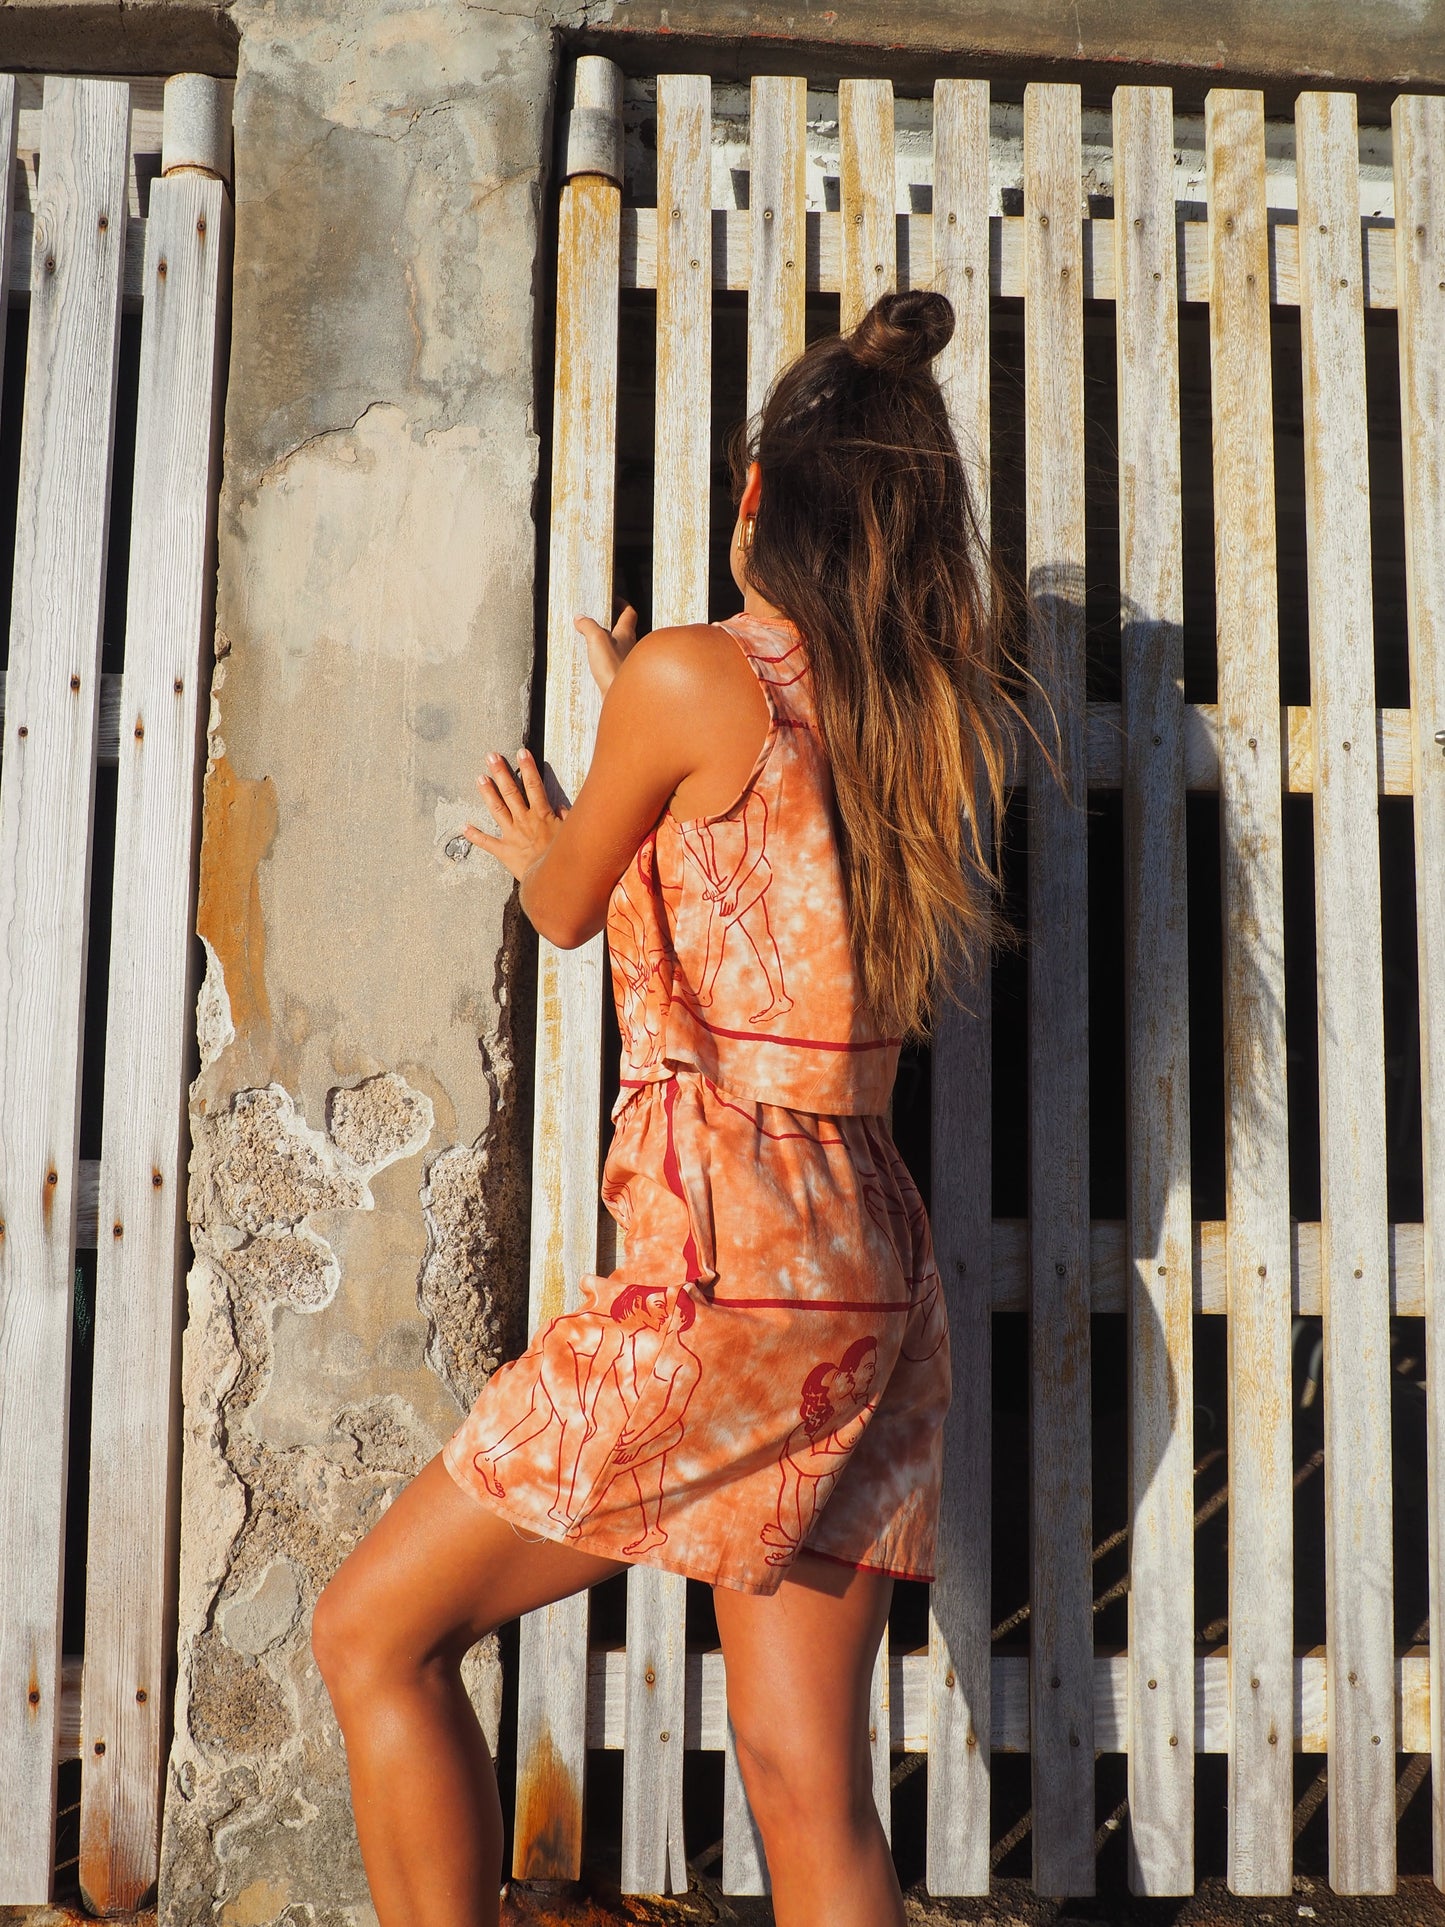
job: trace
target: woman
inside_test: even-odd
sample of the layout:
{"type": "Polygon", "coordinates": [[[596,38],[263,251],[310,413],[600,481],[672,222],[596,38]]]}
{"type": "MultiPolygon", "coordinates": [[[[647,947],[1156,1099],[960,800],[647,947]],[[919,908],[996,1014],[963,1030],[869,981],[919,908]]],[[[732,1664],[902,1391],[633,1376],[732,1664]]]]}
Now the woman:
{"type": "Polygon", "coordinates": [[[850,335],[816,342],[775,384],[752,446],[734,444],[739,500],[731,563],[744,608],[732,621],[636,634],[630,610],[612,631],[578,618],[604,699],[592,767],[570,812],[553,813],[535,759],[519,752],[520,781],[496,754],[480,784],[494,827],[467,834],[520,880],[522,907],[543,937],[570,948],[608,929],[623,1045],[621,1089],[602,1193],[625,1235],[625,1262],[492,1378],[454,1436],[350,1555],[317,1604],[312,1643],[344,1733],[361,1849],[382,1927],[477,1927],[497,1921],[502,1845],[497,1781],[458,1672],[467,1648],[504,1622],[644,1561],[712,1584],[738,1751],[782,1926],[883,1927],[905,1917],[890,1854],[873,1802],[867,1740],[869,1681],[896,1576],[931,1578],[950,1359],[926,1216],[885,1124],[901,1038],[925,1030],[934,988],[979,961],[998,932],[996,875],[976,826],[1002,803],[1004,721],[1012,710],[963,469],[931,362],[953,332],[953,310],[940,294],[886,295],[850,335]]]}

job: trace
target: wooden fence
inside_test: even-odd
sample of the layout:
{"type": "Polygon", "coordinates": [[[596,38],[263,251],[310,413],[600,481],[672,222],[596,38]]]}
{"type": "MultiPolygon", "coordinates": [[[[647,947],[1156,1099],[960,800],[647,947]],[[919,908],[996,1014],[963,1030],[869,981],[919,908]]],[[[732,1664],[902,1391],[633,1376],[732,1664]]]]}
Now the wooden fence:
{"type": "MultiPolygon", "coordinates": [[[[545,752],[569,791],[585,773],[597,709],[571,616],[611,607],[620,291],[657,290],[655,622],[706,617],[713,291],[746,290],[748,409],[803,344],[805,295],[836,291],[845,328],[884,288],[934,284],[950,295],[961,323],[939,368],[988,518],[990,304],[1023,297],[1026,551],[1036,662],[1053,692],[1071,699],[1063,762],[1078,789],[1122,790],[1125,843],[1127,1210],[1123,1223],[1090,1221],[1086,820],[1026,758],[1015,773],[1029,795],[1029,1205],[1025,1223],[991,1218],[988,1019],[946,1021],[933,1055],[933,1219],[953,1327],[957,1393],[949,1422],[943,1531],[926,1648],[881,1653],[875,1684],[875,1786],[886,1825],[891,1753],[927,1752],[927,1884],[938,1895],[987,1891],[991,1752],[1030,1753],[1034,1884],[1046,1894],[1087,1894],[1095,1885],[1095,1755],[1127,1753],[1131,1880],[1140,1892],[1186,1894],[1195,1883],[1195,1754],[1228,1753],[1228,1881],[1241,1894],[1290,1892],[1294,1753],[1328,1751],[1330,1880],[1340,1892],[1389,1892],[1395,1881],[1395,1754],[1431,1755],[1435,1878],[1445,1884],[1440,1595],[1442,1544],[1440,1231],[1445,1182],[1445,100],[1401,96],[1393,111],[1395,223],[1361,222],[1354,98],[1308,91],[1297,102],[1298,225],[1267,213],[1262,96],[1218,89],[1207,97],[1207,221],[1177,207],[1170,90],[1121,86],[1113,97],[1113,217],[1085,216],[1077,87],[1030,84],[1024,102],[1022,214],[990,212],[988,85],[947,79],[934,88],[932,212],[896,212],[891,86],[857,79],[838,89],[838,211],[804,207],[805,81],[752,82],[749,206],[712,207],[710,82],[692,74],[657,80],[657,207],[623,206],[618,70],[594,56],[578,62],[560,209],[545,752]],[[1378,812],[1381,794],[1414,796],[1424,1149],[1424,1224],[1387,1222],[1378,812]],[[1218,792],[1223,886],[1226,1218],[1202,1223],[1191,1215],[1185,796],[1218,792]],[[1319,1002],[1321,1218],[1289,1217],[1281,818],[1289,791],[1313,795],[1319,1002]],[[1111,302],[1116,319],[1122,702],[1084,704],[1084,302],[1111,302]],[[1375,704],[1364,324],[1366,307],[1398,311],[1411,708],[1375,704]],[[1010,1308],[1029,1312],[1032,1515],[1029,1656],[990,1655],[990,1325],[1010,1308]],[[1179,304],[1207,303],[1212,380],[1217,702],[1187,705],[1182,687],[1179,304]],[[1128,1312],[1131,1475],[1127,1652],[1095,1654],[1091,1475],[1091,1313],[1128,1312]],[[1390,1314],[1424,1315],[1428,1398],[1431,1635],[1427,1651],[1396,1652],[1392,1613],[1390,1314]],[[1311,703],[1280,706],[1270,308],[1296,310],[1302,339],[1311,703]],[[1203,1650],[1194,1619],[1193,1335],[1198,1313],[1228,1318],[1229,1647],[1203,1650]],[[1326,1619],[1324,1651],[1294,1650],[1291,1319],[1323,1315],[1326,1619]]],[[[525,1620],[520,1651],[516,1874],[565,1880],[579,1872],[587,1749],[623,1747],[622,1872],[629,1892],[681,1888],[684,1750],[725,1750],[724,1888],[757,1893],[766,1877],[729,1741],[719,1653],[687,1650],[684,1582],[640,1567],[629,1574],[625,1648],[589,1651],[585,1596],[525,1620]]],[[[566,955],[541,945],[531,1301],[534,1325],[572,1305],[580,1273],[595,1267],[603,979],[600,941],[566,955]]]]}
{"type": "Polygon", "coordinates": [[[193,1006],[193,902],[200,760],[208,681],[213,524],[231,236],[228,90],[201,75],[160,83],[71,79],[0,78],[0,174],[19,191],[0,193],[0,284],[28,315],[8,664],[0,692],[0,1546],[0,1904],[42,1903],[51,1893],[58,1764],[81,1753],[80,1876],[85,1899],[100,1912],[133,1908],[156,1879],[159,1810],[174,1656],[174,1515],[179,1445],[176,1368],[185,1229],[186,1061],[193,1006]],[[98,1247],[84,1661],[60,1654],[71,1339],[78,1244],[98,1247]],[[119,766],[100,1168],[78,1160],[96,762],[119,766]],[[122,314],[141,314],[123,672],[101,678],[122,314]]]}

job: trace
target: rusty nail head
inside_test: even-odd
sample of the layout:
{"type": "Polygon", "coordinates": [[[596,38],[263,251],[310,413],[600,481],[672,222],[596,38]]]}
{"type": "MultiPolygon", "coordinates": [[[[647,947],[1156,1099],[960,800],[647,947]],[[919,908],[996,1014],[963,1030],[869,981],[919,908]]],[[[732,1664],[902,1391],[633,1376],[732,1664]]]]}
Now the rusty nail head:
{"type": "Polygon", "coordinates": [[[78,674],[72,674],[70,681],[70,687],[72,691],[79,691],[81,684],[81,680],[78,674]]]}
{"type": "Polygon", "coordinates": [[[957,217],[956,212],[950,211],[947,217],[947,221],[949,225],[953,225],[957,223],[957,217]]]}
{"type": "Polygon", "coordinates": [[[159,261],[157,269],[158,277],[165,278],[167,271],[167,261],[163,258],[159,261]]]}
{"type": "Polygon", "coordinates": [[[118,1239],[123,1238],[123,1224],[118,1221],[113,1224],[113,1238],[118,1239]]]}
{"type": "Polygon", "coordinates": [[[1059,1261],[1055,1266],[1056,1275],[1062,1277],[1066,1275],[1066,1265],[1059,1261]]]}
{"type": "Polygon", "coordinates": [[[1149,1690],[1156,1690],[1158,1683],[1156,1678],[1150,1678],[1147,1683],[1149,1690]]]}
{"type": "Polygon", "coordinates": [[[176,677],[173,682],[173,692],[178,694],[183,693],[184,686],[183,679],[176,677]]]}
{"type": "Polygon", "coordinates": [[[1363,1272],[1361,1268],[1356,1268],[1353,1275],[1357,1279],[1362,1278],[1363,1272]]]}
{"type": "Polygon", "coordinates": [[[1049,217],[1047,213],[1040,213],[1039,220],[1041,227],[1047,228],[1049,224],[1049,217]]]}
{"type": "Polygon", "coordinates": [[[1277,1745],[1277,1733],[1272,1729],[1268,1736],[1268,1743],[1272,1746],[1277,1745]]]}
{"type": "Polygon", "coordinates": [[[1260,1685],[1260,1680],[1256,1677],[1252,1677],[1250,1681],[1251,1689],[1258,1690],[1260,1685]]]}
{"type": "Polygon", "coordinates": [[[955,1674],[951,1669],[946,1673],[945,1680],[945,1688],[951,1691],[955,1685],[955,1674]]]}
{"type": "Polygon", "coordinates": [[[654,1668],[648,1667],[644,1673],[645,1683],[650,1687],[656,1684],[654,1668]]]}
{"type": "Polygon", "coordinates": [[[146,1704],[148,1697],[146,1689],[142,1688],[137,1688],[135,1696],[137,1704],[146,1704]]]}
{"type": "Polygon", "coordinates": [[[662,1730],[659,1735],[660,1741],[666,1743],[670,1738],[670,1732],[667,1730],[662,1730]]]}
{"type": "Polygon", "coordinates": [[[58,1175],[56,1171],[52,1169],[47,1173],[47,1184],[54,1187],[58,1182],[58,1175]]]}
{"type": "Polygon", "coordinates": [[[1267,1266],[1262,1264],[1257,1267],[1257,1272],[1260,1277],[1265,1277],[1267,1274],[1267,1266]]]}
{"type": "Polygon", "coordinates": [[[103,233],[107,231],[109,225],[108,216],[103,213],[98,217],[98,230],[103,233]]]}
{"type": "Polygon", "coordinates": [[[1372,1745],[1379,1746],[1381,1742],[1379,1735],[1372,1735],[1372,1745]]]}
{"type": "Polygon", "coordinates": [[[160,1188],[163,1183],[163,1177],[161,1172],[157,1169],[153,1169],[151,1180],[153,1187],[160,1188]]]}
{"type": "Polygon", "coordinates": [[[1171,1735],[1169,1738],[1169,1744],[1171,1748],[1178,1747],[1178,1739],[1177,1735],[1171,1735]]]}
{"type": "Polygon", "coordinates": [[[95,1755],[99,1756],[104,1754],[106,1750],[106,1744],[103,1740],[95,1741],[93,1750],[95,1755]]]}
{"type": "Polygon", "coordinates": [[[774,219],[774,210],[770,207],[763,209],[763,220],[770,221],[774,219]]]}
{"type": "Polygon", "coordinates": [[[41,1704],[41,1694],[38,1688],[33,1687],[29,1690],[28,1697],[28,1703],[33,1706],[41,1704]]]}

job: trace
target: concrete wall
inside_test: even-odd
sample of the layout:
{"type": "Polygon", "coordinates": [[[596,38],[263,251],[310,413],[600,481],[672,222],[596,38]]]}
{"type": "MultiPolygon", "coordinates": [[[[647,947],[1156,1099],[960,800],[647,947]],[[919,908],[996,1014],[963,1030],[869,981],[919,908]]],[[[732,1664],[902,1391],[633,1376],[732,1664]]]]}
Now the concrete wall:
{"type": "MultiPolygon", "coordinates": [[[[558,52],[568,35],[616,51],[628,64],[840,71],[1080,71],[1101,96],[1123,64],[1152,65],[1198,93],[1216,76],[1329,74],[1354,85],[1445,84],[1445,5],[1206,0],[1188,9],[1082,0],[837,0],[835,7],[658,0],[244,0],[205,9],[139,0],[120,8],[14,0],[0,7],[0,66],[109,71],[236,70],[236,273],[220,531],[215,674],[199,910],[208,968],[199,1006],[191,1210],[195,1247],[184,1363],[185,1451],[175,1744],[168,1777],[161,1914],[174,1927],[372,1920],[349,1817],[343,1756],[306,1640],[315,1593],[360,1533],[431,1454],[525,1321],[529,952],[501,872],[457,841],[483,750],[524,739],[533,671],[538,367],[551,95],[558,52]]],[[[485,1650],[472,1664],[477,1704],[494,1723],[499,1680],[485,1650]]]]}

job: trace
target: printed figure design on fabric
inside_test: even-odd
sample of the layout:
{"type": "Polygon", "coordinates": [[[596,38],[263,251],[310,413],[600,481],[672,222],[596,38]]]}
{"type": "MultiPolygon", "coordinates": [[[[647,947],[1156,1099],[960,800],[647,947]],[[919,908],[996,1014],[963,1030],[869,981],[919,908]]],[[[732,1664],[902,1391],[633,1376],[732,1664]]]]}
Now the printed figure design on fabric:
{"type": "Polygon", "coordinates": [[[925,1268],[920,1276],[907,1279],[916,1306],[922,1309],[921,1329],[913,1350],[904,1345],[901,1355],[913,1362],[922,1362],[936,1354],[947,1341],[947,1319],[940,1278],[932,1254],[932,1239],[926,1209],[896,1146],[890,1140],[887,1159],[890,1181],[885,1184],[876,1166],[858,1165],[863,1201],[870,1217],[889,1236],[897,1248],[926,1254],[925,1268]]]}
{"type": "Polygon", "coordinates": [[[813,1367],[802,1382],[799,1421],[785,1441],[779,1461],[781,1480],[775,1518],[761,1526],[760,1538],[774,1550],[765,1555],[770,1565],[790,1565],[879,1403],[871,1394],[877,1370],[878,1339],[867,1334],[854,1342],[837,1362],[823,1361],[813,1367]]]}
{"type": "Polygon", "coordinates": [[[731,934],[740,931],[765,979],[768,1000],[748,1017],[750,1024],[760,1024],[793,1008],[793,1000],[787,993],[782,962],[768,915],[767,894],[775,874],[766,854],[768,811],[762,794],[753,789],[741,811],[734,816],[680,825],[682,850],[702,874],[705,899],[709,905],[702,976],[693,996],[699,1007],[710,1007],[731,934]]]}
{"type": "Polygon", "coordinates": [[[649,1070],[661,1065],[665,1022],[674,957],[668,945],[651,896],[657,884],[655,833],[647,838],[621,879],[609,904],[608,938],[619,1026],[632,1067],[649,1070]]]}
{"type": "Polygon", "coordinates": [[[695,1305],[683,1294],[670,1307],[666,1288],[632,1284],[619,1293],[606,1313],[573,1313],[553,1320],[537,1342],[541,1362],[527,1412],[496,1440],[474,1452],[471,1464],[494,1498],[506,1497],[497,1462],[550,1429],[558,1430],[555,1498],[546,1515],[571,1539],[580,1539],[586,1519],[608,1496],[614,1480],[632,1477],[642,1529],[623,1550],[633,1556],[665,1544],[668,1536],[660,1523],[666,1458],[682,1438],[685,1412],[702,1374],[701,1362],[681,1336],[694,1322],[695,1305]]]}

